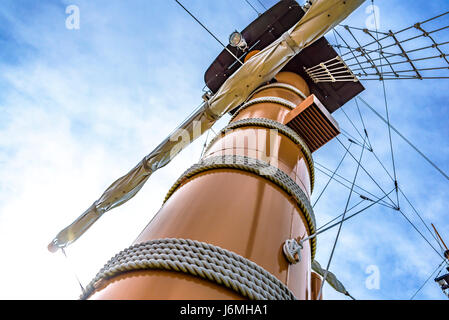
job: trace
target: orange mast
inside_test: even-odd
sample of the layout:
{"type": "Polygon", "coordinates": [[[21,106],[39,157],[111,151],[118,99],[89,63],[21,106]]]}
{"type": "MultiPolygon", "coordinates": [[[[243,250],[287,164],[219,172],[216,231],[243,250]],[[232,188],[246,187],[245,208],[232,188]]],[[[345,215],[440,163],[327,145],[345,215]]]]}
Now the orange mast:
{"type": "MultiPolygon", "coordinates": [[[[193,173],[184,175],[170,193],[163,207],[136,240],[136,244],[156,239],[169,238],[193,239],[229,250],[255,263],[269,272],[287,286],[298,299],[315,299],[321,284],[317,275],[311,275],[312,242],[307,242],[301,252],[301,261],[291,266],[283,255],[282,246],[287,239],[310,236],[313,222],[303,208],[311,205],[306,203],[301,203],[281,187],[278,181],[274,183],[259,173],[250,171],[249,167],[227,167],[217,160],[223,156],[237,156],[233,159],[262,160],[285,173],[300,189],[306,197],[302,201],[309,201],[313,179],[313,166],[310,161],[307,147],[285,134],[293,131],[283,124],[294,106],[301,104],[304,99],[301,94],[309,95],[309,89],[305,81],[298,75],[288,72],[281,72],[276,78],[278,82],[258,89],[246,105],[234,114],[229,126],[236,128],[220,134],[212,142],[202,160],[215,159],[216,168],[198,169],[193,173]],[[268,127],[261,126],[263,120],[267,123],[278,123],[280,130],[272,130],[268,127]]],[[[123,274],[108,281],[92,295],[92,299],[242,299],[241,295],[223,286],[189,274],[158,270],[146,270],[123,274]]]]}

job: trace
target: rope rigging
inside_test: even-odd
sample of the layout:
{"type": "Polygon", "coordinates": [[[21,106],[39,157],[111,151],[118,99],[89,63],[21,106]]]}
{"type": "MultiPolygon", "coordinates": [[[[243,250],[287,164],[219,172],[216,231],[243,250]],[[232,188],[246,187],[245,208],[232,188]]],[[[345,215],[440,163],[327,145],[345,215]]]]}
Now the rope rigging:
{"type": "Polygon", "coordinates": [[[360,147],[366,148],[367,150],[371,150],[365,146],[356,138],[349,133],[349,132],[342,128],[340,128],[341,134],[347,138],[349,142],[354,144],[360,147]]]}
{"type": "MultiPolygon", "coordinates": [[[[435,248],[430,242],[415,225],[405,214],[399,207],[389,207],[395,210],[400,212],[401,214],[413,228],[439,256],[443,258],[443,256],[435,248]]],[[[427,225],[424,221],[419,213],[414,206],[412,206],[409,200],[405,197],[408,203],[410,204],[414,211],[420,219],[427,229],[432,235],[433,238],[437,241],[435,237],[432,233],[427,225]]],[[[398,185],[398,190],[404,195],[403,191],[401,190],[399,186],[398,185]]],[[[348,152],[354,159],[355,161],[355,157],[348,150],[348,152]]],[[[337,139],[340,143],[340,144],[344,146],[337,136],[336,140],[337,139]]],[[[382,166],[388,174],[388,170],[382,165],[382,166]]],[[[382,164],[381,162],[377,156],[376,155],[376,159],[382,164]]],[[[372,178],[373,181],[380,187],[376,181],[372,178]]],[[[390,178],[393,180],[394,178],[389,174],[390,178]]],[[[386,120],[382,118],[385,123],[387,123],[387,121],[386,120]]],[[[371,153],[375,155],[374,151],[371,153]]],[[[366,103],[363,99],[362,101],[366,103]]],[[[316,161],[315,163],[319,165],[316,161]]],[[[392,200],[388,197],[390,201],[392,200]]],[[[363,166],[360,167],[363,169],[363,166]]],[[[396,185],[395,188],[396,190],[396,185]]]]}
{"type": "MultiPolygon", "coordinates": [[[[421,221],[422,223],[432,236],[438,244],[439,244],[438,240],[429,227],[424,221],[421,215],[420,214],[413,205],[405,194],[399,185],[398,186],[398,190],[402,195],[406,201],[421,221]]],[[[396,181],[395,180],[390,173],[386,168],[382,161],[379,158],[372,148],[371,147],[370,153],[374,156],[376,160],[382,167],[387,174],[394,183],[396,181]]],[[[368,140],[368,133],[364,123],[363,117],[358,104],[357,99],[355,99],[357,110],[359,114],[361,121],[362,125],[364,126],[364,130],[368,140]]],[[[395,208],[391,208],[395,210],[397,209],[395,208]]]]}
{"type": "MultiPolygon", "coordinates": [[[[330,266],[333,258],[337,243],[339,239],[339,238],[346,215],[351,197],[353,192],[354,185],[357,179],[358,173],[361,166],[360,162],[361,163],[365,149],[363,148],[362,148],[356,171],[354,177],[354,179],[352,183],[351,188],[345,207],[341,222],[339,226],[335,240],[333,246],[327,265],[323,278],[319,292],[318,297],[318,299],[320,299],[325,281],[328,275],[330,266]]],[[[364,139],[364,145],[366,141],[364,139]]]]}
{"type": "MultiPolygon", "coordinates": [[[[320,199],[323,194],[334,177],[344,160],[348,152],[347,150],[342,158],[334,171],[324,187],[315,201],[312,206],[314,208],[317,203],[320,199]]],[[[349,144],[348,151],[350,147],[350,145],[349,144]]]]}
{"type": "MultiPolygon", "coordinates": [[[[424,28],[424,25],[432,21],[442,22],[440,18],[446,16],[449,12],[445,12],[432,18],[414,24],[396,32],[391,31],[387,32],[382,32],[378,30],[377,21],[376,17],[374,18],[375,30],[371,30],[367,28],[360,28],[347,25],[339,25],[350,37],[354,45],[352,45],[335,29],[334,35],[338,35],[344,44],[339,44],[336,36],[335,37],[336,43],[334,47],[340,49],[340,56],[344,58],[348,65],[356,75],[364,80],[380,80],[433,79],[449,79],[449,72],[443,72],[435,73],[435,71],[440,71],[449,70],[449,60],[448,56],[442,49],[449,41],[440,40],[435,37],[437,33],[439,37],[441,32],[449,29],[449,25],[439,26],[435,26],[428,31],[428,27],[424,28]],[[405,48],[404,43],[424,38],[429,40],[427,44],[422,43],[416,48],[405,48]],[[427,67],[419,63],[432,59],[438,59],[443,63],[438,66],[427,67]],[[398,36],[407,31],[416,33],[412,36],[409,36],[401,41],[398,36]],[[363,35],[367,36],[368,40],[366,44],[362,44],[358,37],[363,35]],[[410,55],[421,51],[425,51],[422,56],[417,56],[413,57],[410,55]],[[397,68],[403,65],[409,65],[409,69],[397,68]],[[370,55],[377,52],[379,58],[374,58],[370,55]],[[341,54],[341,48],[347,51],[341,54]],[[374,73],[370,73],[366,70],[374,70],[374,73]],[[386,66],[390,70],[382,70],[386,66]],[[377,48],[370,47],[377,44],[377,48]],[[433,54],[430,53],[432,48],[433,54]]],[[[373,15],[376,16],[375,10],[373,15]]]]}
{"type": "Polygon", "coordinates": [[[354,123],[349,117],[345,111],[343,107],[340,108],[343,113],[348,120],[352,126],[356,131],[359,135],[362,140],[365,139],[362,135],[358,129],[355,125],[354,123]]]}
{"type": "Polygon", "coordinates": [[[370,152],[374,153],[374,150],[372,146],[372,144],[369,137],[367,128],[366,128],[364,120],[357,101],[358,100],[354,99],[357,109],[363,128],[367,141],[370,147],[370,152]]]}
{"type": "MultiPolygon", "coordinates": [[[[403,210],[397,208],[380,202],[378,203],[389,208],[400,212],[412,226],[420,235],[440,257],[442,257],[441,255],[430,242],[419,230],[408,217],[404,214],[403,210]]],[[[402,190],[402,189],[399,188],[399,190],[421,221],[425,226],[427,230],[431,233],[432,237],[438,242],[438,241],[435,236],[430,230],[426,223],[424,221],[422,217],[416,209],[411,203],[410,201],[405,195],[402,190]]],[[[342,183],[334,177],[333,179],[343,185],[347,188],[351,188],[350,187],[342,183]]],[[[324,172],[324,171],[317,167],[316,169],[321,172],[325,173],[326,175],[330,176],[330,175],[324,172]]],[[[380,199],[376,197],[377,201],[383,201],[383,198],[380,199]]],[[[353,192],[357,193],[362,197],[364,196],[354,190],[353,192]]],[[[319,163],[315,162],[315,164],[322,167],[319,163]]],[[[342,178],[348,182],[350,181],[340,176],[342,178]]],[[[327,168],[325,168],[329,171],[332,171],[327,168]]],[[[365,192],[369,193],[368,191],[364,190],[365,192]]],[[[355,184],[356,187],[361,188],[356,185],[355,184]]],[[[334,174],[338,176],[340,175],[336,174],[334,174]]],[[[384,198],[387,196],[385,194],[384,198]]],[[[388,193],[389,194],[392,192],[388,193]]]]}
{"type": "Polygon", "coordinates": [[[440,270],[437,276],[440,274],[444,267],[444,265],[445,261],[443,260],[438,266],[430,275],[425,281],[411,297],[410,300],[413,300],[416,296],[425,286],[428,282],[438,270],[440,270]]]}
{"type": "MultiPolygon", "coordinates": [[[[345,210],[345,212],[336,217],[322,226],[313,234],[300,240],[301,244],[308,240],[313,239],[317,236],[337,226],[339,226],[344,222],[349,220],[370,208],[376,204],[380,204],[379,203],[382,199],[386,197],[385,195],[384,197],[375,201],[374,201],[370,199],[363,199],[355,205],[350,208],[345,210]],[[343,217],[341,221],[335,223],[328,227],[324,227],[327,225],[331,223],[337,219],[343,216],[359,205],[364,201],[366,201],[367,200],[373,202],[362,209],[347,217],[343,217]]],[[[392,193],[394,190],[393,188],[388,194],[392,193]]]]}
{"type": "MultiPolygon", "coordinates": [[[[360,164],[360,167],[368,176],[383,193],[384,195],[388,195],[387,194],[385,191],[373,177],[364,167],[364,166],[360,164]]],[[[341,144],[346,151],[347,149],[345,145],[344,145],[338,137],[336,137],[336,140],[341,144]]],[[[350,151],[348,151],[349,154],[358,164],[359,162],[355,157],[350,151]]],[[[394,201],[388,196],[387,197],[393,206],[395,205],[394,201]]]]}
{"type": "Polygon", "coordinates": [[[260,1],[262,0],[257,0],[257,2],[265,9],[263,10],[267,10],[267,7],[260,1]]]}
{"type": "MultiPolygon", "coordinates": [[[[321,231],[323,229],[328,225],[330,224],[339,218],[343,215],[343,213],[339,215],[322,225],[321,227],[317,228],[317,232],[321,231]]],[[[361,200],[354,205],[350,208],[349,207],[348,212],[352,211],[353,209],[357,207],[362,203],[365,201],[367,201],[367,199],[362,198],[362,200],[361,200]]]]}
{"type": "Polygon", "coordinates": [[[340,56],[345,59],[349,66],[356,75],[364,80],[376,80],[429,79],[449,79],[449,59],[448,54],[443,51],[443,47],[449,44],[449,41],[437,39],[436,36],[440,37],[448,35],[440,33],[449,29],[449,25],[435,26],[429,29],[423,26],[432,21],[444,23],[440,18],[446,16],[449,12],[445,12],[432,18],[414,24],[396,32],[391,31],[387,32],[382,32],[378,30],[377,21],[376,16],[374,20],[376,30],[371,30],[367,28],[360,28],[347,25],[339,25],[339,27],[347,33],[354,44],[350,44],[336,29],[334,35],[338,35],[344,44],[340,44],[335,36],[336,43],[335,48],[347,50],[342,54],[340,50],[340,56]],[[427,43],[422,42],[417,47],[405,48],[404,44],[419,39],[428,39],[427,43]],[[437,66],[427,67],[423,63],[432,59],[437,59],[443,63],[437,66]],[[407,31],[415,33],[402,40],[398,36],[407,31]],[[368,40],[366,44],[362,44],[358,37],[366,36],[368,40]],[[411,57],[411,53],[416,54],[423,51],[423,55],[411,57]],[[374,58],[370,55],[378,53],[378,58],[374,58]],[[410,68],[399,68],[403,65],[409,66],[410,68]],[[385,66],[389,70],[382,70],[385,66]],[[368,71],[374,69],[374,73],[368,71]],[[377,48],[373,47],[375,44],[377,48]]]}
{"type": "Polygon", "coordinates": [[[258,15],[259,16],[262,14],[251,4],[249,0],[245,0],[245,1],[258,15]]]}
{"type": "Polygon", "coordinates": [[[213,37],[222,47],[234,57],[236,61],[238,61],[242,66],[243,64],[243,62],[231,51],[227,48],[227,46],[220,41],[217,36],[216,36],[200,21],[185,7],[182,5],[180,1],[176,0],[174,1],[185,10],[195,21],[213,37]]]}
{"type": "MultiPolygon", "coordinates": [[[[391,133],[390,120],[388,104],[387,97],[385,82],[381,75],[381,80],[383,89],[383,93],[385,108],[386,115],[387,119],[388,131],[390,147],[391,157],[393,170],[395,190],[396,191],[397,207],[400,207],[399,201],[398,184],[397,177],[393,147],[392,137],[391,133]]],[[[381,49],[381,45],[378,40],[379,33],[376,33],[378,46],[379,48],[379,59],[381,59],[381,56],[384,56],[381,49]]],[[[376,10],[374,10],[374,19],[376,32],[378,31],[377,19],[376,14],[376,10]]],[[[380,69],[380,73],[383,74],[383,68],[381,65],[380,69]]],[[[372,5],[374,6],[374,0],[371,0],[372,5]]],[[[385,60],[389,63],[386,57],[385,60]]]]}
{"type": "MultiPolygon", "coordinates": [[[[333,171],[325,167],[319,163],[315,161],[315,165],[316,165],[315,169],[329,177],[331,177],[331,174],[323,170],[326,170],[329,172],[333,171]],[[318,168],[320,167],[324,169],[322,169],[318,168]]],[[[345,181],[349,183],[352,183],[349,180],[336,173],[335,173],[333,178],[331,179],[350,190],[350,187],[339,180],[335,178],[337,177],[340,178],[345,181]]],[[[355,187],[372,196],[375,200],[379,200],[380,198],[363,188],[355,184],[355,187]]],[[[392,209],[395,209],[395,207],[383,200],[382,199],[380,204],[392,209]]],[[[358,195],[362,197],[366,197],[365,195],[355,190],[353,192],[358,194],[358,195]]]]}
{"type": "MultiPolygon", "coordinates": [[[[391,208],[398,210],[404,217],[407,221],[414,229],[438,255],[444,259],[444,258],[435,248],[430,242],[414,224],[405,214],[402,209],[396,208],[391,208]]],[[[415,213],[419,218],[426,228],[432,235],[434,239],[438,242],[433,234],[419,213],[397,184],[395,184],[395,189],[397,193],[401,193],[403,195],[407,202],[412,208],[415,213]]],[[[394,179],[380,160],[372,148],[370,151],[381,165],[390,178],[394,181],[394,179]]],[[[358,105],[357,100],[356,101],[357,110],[359,114],[361,122],[364,127],[364,131],[367,139],[368,135],[360,109],[358,105]]],[[[331,223],[343,215],[344,214],[340,214],[339,216],[333,219],[322,227],[316,232],[321,232],[323,227],[331,223]]],[[[390,127],[392,126],[384,118],[383,121],[386,122],[390,127]]],[[[350,119],[346,112],[343,112],[348,119],[350,119]]],[[[354,126],[353,120],[349,122],[354,126]]],[[[360,204],[360,202],[356,204],[356,206],[360,204]]],[[[355,130],[358,132],[360,130],[355,130]]],[[[319,168],[317,168],[320,172],[319,168]]],[[[318,163],[315,164],[319,165],[318,163]]]]}
{"type": "Polygon", "coordinates": [[[449,176],[431,160],[419,149],[412,143],[394,127],[391,123],[389,124],[387,120],[383,117],[369,104],[362,98],[361,97],[357,97],[358,100],[364,103],[364,105],[368,107],[373,113],[390,127],[397,134],[408,144],[417,152],[431,165],[437,170],[448,180],[449,180],[449,176]]]}

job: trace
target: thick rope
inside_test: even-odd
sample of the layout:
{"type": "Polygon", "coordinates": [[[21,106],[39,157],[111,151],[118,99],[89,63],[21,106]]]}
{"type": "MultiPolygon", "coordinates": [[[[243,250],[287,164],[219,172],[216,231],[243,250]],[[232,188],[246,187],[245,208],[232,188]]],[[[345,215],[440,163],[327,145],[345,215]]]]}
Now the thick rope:
{"type": "Polygon", "coordinates": [[[297,107],[296,106],[296,105],[288,100],[276,97],[260,97],[262,98],[257,98],[249,101],[242,105],[232,116],[230,120],[231,121],[233,121],[238,114],[243,110],[251,106],[262,103],[268,103],[277,104],[288,108],[292,110],[297,107]]]}
{"type": "Polygon", "coordinates": [[[292,300],[297,299],[286,285],[263,268],[243,257],[232,252],[210,244],[193,240],[179,239],[158,239],[134,245],[122,251],[112,258],[108,262],[88,285],[81,299],[86,299],[98,289],[104,285],[107,280],[126,272],[146,270],[167,270],[181,272],[202,278],[224,286],[251,300],[292,300]]]}
{"type": "Polygon", "coordinates": [[[251,118],[239,120],[235,122],[231,122],[228,126],[221,130],[220,133],[213,138],[205,149],[204,154],[206,154],[210,148],[222,135],[227,133],[229,130],[233,130],[238,128],[254,126],[277,130],[280,133],[287,137],[299,146],[307,161],[310,175],[311,193],[313,193],[315,176],[314,165],[312,154],[306,143],[303,140],[294,130],[287,126],[274,120],[262,118],[251,118]]]}
{"type": "Polygon", "coordinates": [[[264,86],[258,88],[254,91],[251,94],[247,99],[247,101],[252,98],[255,94],[259,93],[260,91],[272,88],[278,88],[285,89],[294,93],[305,100],[307,97],[302,91],[295,87],[291,85],[284,83],[275,82],[275,83],[268,84],[264,86]]]}
{"type": "MultiPolygon", "coordinates": [[[[306,219],[307,224],[310,234],[314,234],[316,230],[316,222],[312,207],[304,192],[294,180],[281,170],[266,163],[256,159],[235,155],[227,155],[207,158],[194,165],[186,171],[181,176],[169,190],[165,198],[164,203],[168,200],[181,185],[188,179],[200,173],[211,170],[218,169],[234,169],[254,173],[265,179],[271,181],[283,190],[294,199],[306,219]]],[[[311,258],[314,258],[316,251],[316,237],[311,240],[311,258]]]]}

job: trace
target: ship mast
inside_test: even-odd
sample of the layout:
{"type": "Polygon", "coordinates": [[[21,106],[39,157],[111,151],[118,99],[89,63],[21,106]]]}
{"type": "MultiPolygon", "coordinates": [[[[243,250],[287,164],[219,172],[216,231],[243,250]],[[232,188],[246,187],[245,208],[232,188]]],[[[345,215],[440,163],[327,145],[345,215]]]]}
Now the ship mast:
{"type": "MultiPolygon", "coordinates": [[[[125,175],[117,180],[76,220],[56,236],[49,245],[49,250],[54,252],[71,244],[106,212],[128,201],[139,191],[153,172],[165,166],[184,148],[212,127],[216,121],[226,113],[232,113],[231,121],[210,143],[199,162],[186,171],[169,191],[162,207],[132,245],[111,259],[88,286],[82,298],[106,299],[320,299],[325,279],[335,290],[352,297],[329,270],[333,251],[325,271],[314,258],[317,235],[339,225],[335,247],[343,222],[378,203],[400,212],[437,254],[443,257],[402,211],[399,205],[399,194],[403,195],[430,233],[430,229],[402,191],[396,178],[391,131],[396,133],[447,179],[448,175],[390,124],[384,80],[419,79],[448,79],[444,75],[430,76],[423,73],[447,69],[447,66],[427,68],[416,66],[420,61],[437,58],[449,62],[439,47],[448,43],[436,40],[430,35],[448,27],[427,31],[428,23],[444,16],[447,12],[396,32],[364,29],[340,25],[354,39],[352,46],[334,29],[336,44],[332,46],[323,36],[360,5],[364,0],[314,0],[301,7],[294,0],[283,0],[259,16],[243,32],[233,31],[227,47],[180,2],[175,1],[225,48],[206,72],[204,103],[154,150],[125,175]],[[387,120],[362,99],[358,98],[388,126],[394,178],[374,153],[362,116],[359,111],[365,134],[365,139],[346,115],[364,142],[348,138],[350,144],[357,144],[363,149],[358,161],[338,139],[347,152],[351,155],[358,164],[348,201],[340,222],[317,232],[310,199],[314,183],[313,153],[340,133],[339,126],[331,114],[365,89],[358,79],[383,81],[387,120]],[[375,201],[361,194],[362,201],[372,201],[370,205],[350,216],[345,217],[360,167],[385,195],[375,201]],[[372,152],[394,183],[394,189],[387,194],[361,164],[364,150],[372,152]],[[426,36],[434,44],[406,50],[402,43],[426,36]],[[431,48],[438,51],[438,56],[415,58],[408,54],[431,48]],[[423,34],[402,40],[397,37],[409,29],[423,34]],[[358,31],[373,39],[363,46],[355,35],[358,31]],[[385,53],[383,49],[399,48],[401,53],[385,53]],[[388,197],[396,190],[396,203],[388,197]],[[381,203],[385,197],[392,203],[381,203]],[[344,43],[339,45],[337,35],[344,43]],[[394,44],[385,44],[391,38],[394,44]]],[[[446,249],[442,264],[449,258],[449,251],[435,227],[431,226],[446,249]]],[[[435,280],[446,290],[449,282],[446,275],[435,280]]]]}
{"type": "MultiPolygon", "coordinates": [[[[284,242],[289,239],[309,237],[315,230],[313,215],[309,201],[313,182],[313,165],[309,148],[301,137],[284,124],[310,93],[306,82],[296,74],[282,71],[276,77],[277,82],[263,86],[235,113],[228,126],[213,139],[201,161],[183,174],[171,189],[163,206],[157,215],[136,240],[134,244],[147,243],[157,239],[185,239],[194,240],[233,252],[239,256],[256,264],[278,279],[299,299],[315,299],[321,284],[319,276],[311,273],[311,258],[315,249],[313,240],[305,243],[298,263],[292,264],[285,258],[282,249],[284,242]]],[[[192,276],[192,272],[140,271],[136,273],[128,273],[104,282],[104,288],[100,288],[91,298],[96,299],[239,299],[246,298],[242,293],[199,276],[192,276]]],[[[198,259],[207,259],[199,254],[198,259]]]]}
{"type": "MultiPolygon", "coordinates": [[[[185,172],[170,189],[160,210],[131,246],[112,258],[87,288],[82,298],[101,299],[290,299],[314,300],[322,298],[322,277],[311,269],[316,249],[316,223],[310,199],[315,179],[312,153],[341,133],[338,125],[329,112],[364,89],[343,62],[337,58],[332,64],[347,72],[352,80],[339,101],[328,100],[326,107],[311,91],[310,85],[314,86],[314,92],[321,92],[311,76],[307,82],[296,70],[303,70],[297,64],[303,65],[302,59],[312,56],[319,62],[329,56],[335,57],[335,51],[322,39],[307,52],[301,53],[271,79],[255,87],[243,103],[233,110],[231,121],[210,143],[200,161],[185,172]]],[[[236,51],[231,56],[229,47],[218,57],[235,57],[243,52],[245,64],[254,63],[253,59],[262,56],[261,50],[251,50],[243,35],[252,36],[235,32],[230,36],[230,44],[236,51]]],[[[267,20],[277,16],[273,12],[281,9],[291,14],[292,6],[285,0],[252,24],[252,29],[266,29],[267,20]]],[[[212,89],[216,83],[207,80],[210,69],[216,70],[215,61],[206,73],[206,81],[212,89]]],[[[273,35],[266,33],[252,47],[273,35]]],[[[322,71],[308,64],[317,74],[322,71]]],[[[202,122],[192,124],[202,128],[202,122]]],[[[299,8],[299,17],[305,15],[299,8]]],[[[286,18],[280,22],[289,23],[286,18]]]]}
{"type": "Polygon", "coordinates": [[[323,280],[333,281],[332,285],[347,294],[343,286],[326,271],[322,280],[323,271],[314,261],[316,246],[316,223],[310,199],[315,179],[312,153],[341,133],[331,113],[365,89],[322,36],[361,4],[362,0],[318,0],[303,9],[291,0],[280,2],[257,19],[246,30],[232,34],[229,45],[214,62],[206,73],[205,80],[212,93],[204,96],[205,104],[161,145],[125,176],[114,182],[99,200],[71,225],[59,233],[49,246],[51,251],[63,248],[78,238],[105,212],[131,198],[154,171],[168,163],[185,145],[179,146],[178,139],[197,137],[209,129],[216,120],[228,111],[232,114],[231,121],[210,143],[200,161],[187,170],[170,189],[160,210],[130,247],[115,255],[87,286],[81,298],[100,299],[306,299],[322,299],[323,280]],[[324,72],[333,77],[327,67],[338,68],[340,74],[346,74],[350,81],[331,85],[324,84],[313,77],[324,72]],[[210,82],[211,70],[215,70],[210,82]]]}

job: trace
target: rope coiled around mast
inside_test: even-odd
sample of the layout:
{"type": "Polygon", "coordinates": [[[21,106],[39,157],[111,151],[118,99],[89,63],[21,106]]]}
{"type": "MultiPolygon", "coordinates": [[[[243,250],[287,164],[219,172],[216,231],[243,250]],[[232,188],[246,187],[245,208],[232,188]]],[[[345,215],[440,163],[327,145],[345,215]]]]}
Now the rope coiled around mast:
{"type": "Polygon", "coordinates": [[[260,266],[237,254],[213,245],[194,240],[168,238],[149,241],[133,245],[122,251],[108,261],[86,288],[85,292],[81,295],[81,299],[86,299],[110,279],[126,272],[148,270],[167,270],[185,273],[205,279],[228,288],[251,300],[296,300],[295,296],[284,283],[260,266]]]}

